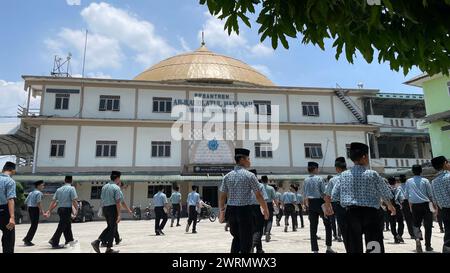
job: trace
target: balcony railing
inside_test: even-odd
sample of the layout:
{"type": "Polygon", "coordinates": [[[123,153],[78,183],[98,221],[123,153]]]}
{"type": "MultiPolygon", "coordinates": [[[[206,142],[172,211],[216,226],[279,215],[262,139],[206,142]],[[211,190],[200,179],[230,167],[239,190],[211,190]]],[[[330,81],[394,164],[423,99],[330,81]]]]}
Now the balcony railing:
{"type": "Polygon", "coordinates": [[[40,109],[33,108],[27,109],[27,108],[20,105],[18,107],[17,113],[18,117],[22,117],[39,116],[40,114],[40,109]]]}
{"type": "Polygon", "coordinates": [[[368,122],[371,123],[375,124],[382,125],[393,128],[412,128],[417,129],[422,119],[416,118],[395,118],[385,117],[381,115],[368,115],[368,122]]]}
{"type": "Polygon", "coordinates": [[[384,118],[384,124],[386,124],[393,127],[404,128],[417,128],[417,124],[421,121],[421,119],[401,118],[384,118]]]}
{"type": "Polygon", "coordinates": [[[409,168],[416,164],[419,165],[426,165],[430,164],[431,159],[419,158],[421,159],[413,158],[380,158],[376,159],[372,159],[372,165],[377,167],[394,168],[409,168]]]}

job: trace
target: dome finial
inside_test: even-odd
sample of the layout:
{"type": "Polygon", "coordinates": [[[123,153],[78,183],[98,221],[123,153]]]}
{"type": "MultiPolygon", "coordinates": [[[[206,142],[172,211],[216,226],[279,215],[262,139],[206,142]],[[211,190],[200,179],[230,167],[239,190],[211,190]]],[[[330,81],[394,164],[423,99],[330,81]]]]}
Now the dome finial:
{"type": "Polygon", "coordinates": [[[202,39],[201,46],[205,46],[205,39],[204,30],[202,30],[202,39]]]}

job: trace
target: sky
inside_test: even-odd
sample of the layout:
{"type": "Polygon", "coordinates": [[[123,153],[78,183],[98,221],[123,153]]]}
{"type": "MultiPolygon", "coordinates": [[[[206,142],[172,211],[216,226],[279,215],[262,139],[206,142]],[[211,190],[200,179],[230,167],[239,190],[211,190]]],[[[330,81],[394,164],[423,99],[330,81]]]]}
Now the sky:
{"type": "MultiPolygon", "coordinates": [[[[335,60],[335,49],[331,48],[332,41],[328,41],[325,52],[315,46],[302,44],[300,39],[291,39],[289,51],[281,47],[276,50],[271,49],[269,40],[261,44],[257,33],[258,25],[253,21],[253,28],[249,28],[242,24],[240,35],[228,35],[223,29],[223,22],[208,14],[206,7],[199,4],[199,0],[173,0],[155,1],[141,0],[99,1],[77,0],[5,0],[0,2],[0,101],[1,117],[14,116],[18,105],[23,105],[26,101],[26,94],[23,90],[22,75],[50,75],[55,54],[65,58],[68,54],[72,53],[71,74],[75,76],[81,76],[85,31],[89,31],[85,75],[89,77],[127,79],[131,79],[152,65],[170,56],[197,49],[201,42],[201,32],[204,31],[206,45],[210,50],[242,60],[268,76],[275,84],[283,86],[334,87],[338,84],[343,87],[356,88],[359,83],[363,83],[365,88],[378,89],[382,92],[421,93],[421,89],[403,85],[404,81],[421,73],[418,69],[414,69],[405,77],[402,72],[391,71],[388,63],[377,63],[367,64],[361,55],[357,56],[354,64],[349,64],[343,55],[340,60],[335,60]]],[[[12,119],[0,118],[0,122],[8,122],[12,119]]],[[[35,99],[31,104],[39,105],[35,99]]]]}

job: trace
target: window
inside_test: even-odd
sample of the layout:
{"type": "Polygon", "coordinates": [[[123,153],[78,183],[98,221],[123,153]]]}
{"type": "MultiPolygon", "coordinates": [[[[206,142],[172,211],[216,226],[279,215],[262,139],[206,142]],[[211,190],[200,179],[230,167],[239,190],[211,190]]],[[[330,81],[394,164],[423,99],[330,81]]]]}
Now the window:
{"type": "Polygon", "coordinates": [[[303,116],[319,116],[319,103],[315,102],[302,102],[302,106],[303,116]]]}
{"type": "Polygon", "coordinates": [[[116,157],[117,149],[117,141],[97,141],[96,144],[96,157],[116,157]]]}
{"type": "Polygon", "coordinates": [[[254,105],[256,109],[256,113],[259,115],[271,115],[271,102],[269,101],[254,101],[254,105]]]}
{"type": "Polygon", "coordinates": [[[101,199],[101,196],[102,186],[91,186],[91,200],[96,200],[101,199]]]}
{"type": "MultiPolygon", "coordinates": [[[[149,185],[148,188],[148,198],[153,198],[153,197],[158,191],[158,186],[156,185],[149,185]]],[[[172,187],[171,185],[164,185],[164,191],[166,195],[169,195],[171,193],[172,187]]]]}
{"type": "Polygon", "coordinates": [[[120,96],[100,96],[99,112],[100,111],[120,111],[120,96]]]}
{"type": "Polygon", "coordinates": [[[154,97],[153,100],[153,112],[162,113],[170,113],[172,110],[172,99],[170,98],[160,98],[154,97]]]}
{"type": "Polygon", "coordinates": [[[170,157],[171,155],[171,142],[159,141],[152,141],[151,146],[152,144],[152,152],[151,150],[152,155],[150,156],[155,157],[170,157]]]}
{"type": "Polygon", "coordinates": [[[350,158],[350,147],[351,145],[350,144],[346,144],[346,152],[347,158],[350,158]]]}
{"type": "Polygon", "coordinates": [[[306,158],[323,158],[322,149],[322,148],[321,144],[306,144],[304,145],[305,149],[305,154],[306,158]]]}
{"type": "Polygon", "coordinates": [[[273,156],[272,147],[271,143],[255,143],[255,157],[258,158],[272,158],[273,156]]]}
{"type": "Polygon", "coordinates": [[[55,94],[55,109],[58,110],[68,110],[69,106],[69,102],[70,94],[55,94]]]}
{"type": "Polygon", "coordinates": [[[62,140],[52,140],[51,142],[50,157],[64,157],[66,141],[62,140]]]}

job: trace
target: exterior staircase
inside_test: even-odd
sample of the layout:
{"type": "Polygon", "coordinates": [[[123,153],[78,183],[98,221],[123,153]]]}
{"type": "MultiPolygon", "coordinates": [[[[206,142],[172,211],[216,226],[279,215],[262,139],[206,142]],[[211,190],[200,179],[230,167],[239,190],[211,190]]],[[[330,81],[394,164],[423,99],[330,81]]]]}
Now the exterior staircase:
{"type": "Polygon", "coordinates": [[[350,110],[353,115],[361,124],[365,124],[366,120],[362,111],[350,97],[346,95],[345,91],[337,85],[338,88],[335,91],[335,93],[345,106],[350,110]]]}

